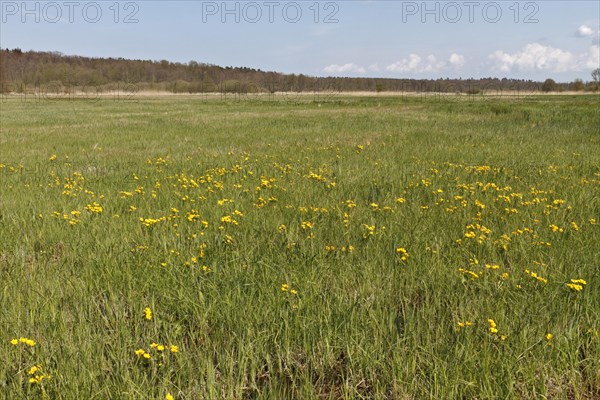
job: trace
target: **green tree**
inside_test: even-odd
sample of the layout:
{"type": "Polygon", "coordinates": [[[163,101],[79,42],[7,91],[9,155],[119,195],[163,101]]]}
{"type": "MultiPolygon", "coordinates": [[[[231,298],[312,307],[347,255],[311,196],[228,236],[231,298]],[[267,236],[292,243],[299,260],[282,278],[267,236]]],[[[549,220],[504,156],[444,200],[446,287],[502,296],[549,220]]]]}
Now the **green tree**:
{"type": "Polygon", "coordinates": [[[549,92],[554,91],[557,89],[557,85],[555,81],[553,79],[547,78],[542,85],[541,90],[544,92],[549,92]]]}

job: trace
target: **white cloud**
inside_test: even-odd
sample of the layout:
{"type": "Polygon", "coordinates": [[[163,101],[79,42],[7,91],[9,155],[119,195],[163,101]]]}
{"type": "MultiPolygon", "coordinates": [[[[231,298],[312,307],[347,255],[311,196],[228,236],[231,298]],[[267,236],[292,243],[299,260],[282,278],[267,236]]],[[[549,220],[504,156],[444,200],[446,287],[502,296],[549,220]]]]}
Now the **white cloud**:
{"type": "Polygon", "coordinates": [[[580,37],[590,37],[595,34],[594,33],[593,29],[586,25],[581,25],[577,30],[575,34],[580,37]]]}
{"type": "Polygon", "coordinates": [[[402,60],[386,66],[386,70],[392,72],[411,72],[418,73],[439,71],[444,66],[444,62],[438,62],[435,56],[431,55],[427,56],[424,61],[418,54],[411,54],[406,58],[402,59],[402,60]]]}
{"type": "Polygon", "coordinates": [[[585,63],[586,55],[580,56],[574,55],[573,53],[549,46],[545,46],[538,43],[527,44],[521,51],[511,54],[498,50],[488,56],[493,64],[492,68],[504,72],[508,72],[514,69],[525,70],[535,70],[555,72],[563,72],[581,70],[585,63]]]}
{"type": "Polygon", "coordinates": [[[585,38],[592,38],[592,44],[596,45],[600,45],[600,31],[595,31],[590,27],[584,24],[584,25],[579,26],[575,33],[575,36],[585,38]]]}
{"type": "Polygon", "coordinates": [[[415,54],[410,54],[408,58],[409,59],[405,58],[401,61],[386,66],[386,70],[392,72],[416,72],[416,70],[420,69],[419,66],[421,63],[421,57],[415,54]]]}
{"type": "Polygon", "coordinates": [[[324,72],[333,73],[365,73],[366,69],[360,66],[353,63],[348,63],[343,65],[333,64],[329,65],[324,68],[324,72]]]}
{"type": "Polygon", "coordinates": [[[451,64],[456,67],[461,67],[465,65],[465,60],[464,56],[454,53],[450,56],[449,60],[450,64],[451,64]]]}
{"type": "Polygon", "coordinates": [[[377,64],[371,64],[368,68],[369,71],[375,72],[379,72],[380,70],[379,65],[377,64]]]}
{"type": "Polygon", "coordinates": [[[449,66],[460,67],[465,64],[464,56],[454,53],[449,57],[448,62],[439,60],[433,55],[427,55],[424,59],[420,56],[413,53],[406,58],[385,67],[387,71],[399,73],[425,73],[438,72],[448,68],[449,66]]]}
{"type": "Polygon", "coordinates": [[[585,66],[587,69],[593,69],[600,68],[600,45],[592,45],[589,50],[588,57],[586,61],[585,66]]]}
{"type": "Polygon", "coordinates": [[[427,64],[424,70],[426,72],[435,72],[439,71],[445,67],[446,63],[442,61],[438,61],[435,56],[431,55],[430,54],[427,58],[427,64]]]}

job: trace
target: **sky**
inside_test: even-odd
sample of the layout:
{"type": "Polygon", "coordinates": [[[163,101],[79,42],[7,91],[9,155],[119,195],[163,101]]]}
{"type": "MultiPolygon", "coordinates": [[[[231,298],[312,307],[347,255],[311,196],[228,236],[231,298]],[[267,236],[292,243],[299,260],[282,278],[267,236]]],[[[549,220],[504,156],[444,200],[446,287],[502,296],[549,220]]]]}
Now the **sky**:
{"type": "Polygon", "coordinates": [[[132,1],[19,1],[0,0],[0,47],[42,51],[56,51],[70,55],[159,60],[182,62],[194,61],[225,66],[244,66],[263,70],[320,76],[411,78],[421,79],[502,77],[537,80],[551,78],[563,82],[579,79],[591,81],[591,70],[600,67],[600,1],[397,1],[386,0],[294,1],[162,1],[154,0],[132,1]]]}

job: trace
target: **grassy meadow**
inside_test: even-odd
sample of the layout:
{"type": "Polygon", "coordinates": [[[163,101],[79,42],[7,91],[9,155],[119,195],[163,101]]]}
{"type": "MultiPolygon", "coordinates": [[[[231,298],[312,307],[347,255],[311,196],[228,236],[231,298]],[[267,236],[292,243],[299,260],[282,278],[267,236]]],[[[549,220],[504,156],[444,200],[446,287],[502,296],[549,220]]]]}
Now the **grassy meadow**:
{"type": "Polygon", "coordinates": [[[325,99],[207,100],[194,96],[134,97],[125,99],[36,101],[7,96],[1,100],[0,168],[0,399],[600,399],[600,117],[598,96],[550,96],[509,98],[337,97],[325,99]]]}

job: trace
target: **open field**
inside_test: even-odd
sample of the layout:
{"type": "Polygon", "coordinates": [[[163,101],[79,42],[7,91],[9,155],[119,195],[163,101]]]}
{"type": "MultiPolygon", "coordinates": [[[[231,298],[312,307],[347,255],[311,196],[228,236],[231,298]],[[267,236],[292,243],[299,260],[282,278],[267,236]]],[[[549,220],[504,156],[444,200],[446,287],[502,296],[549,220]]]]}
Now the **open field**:
{"type": "Polygon", "coordinates": [[[1,103],[0,158],[0,398],[9,399],[309,399],[600,399],[600,118],[598,95],[447,101],[441,98],[377,97],[339,97],[320,101],[204,101],[187,96],[91,101],[23,101],[7,96],[1,103]]]}

